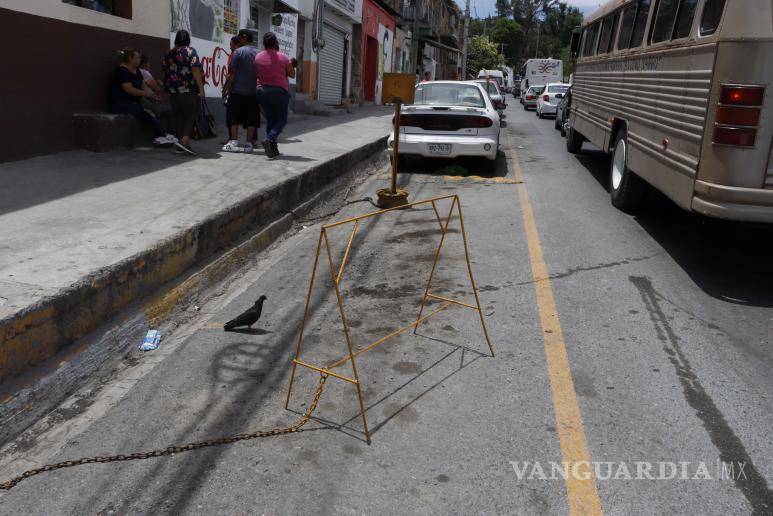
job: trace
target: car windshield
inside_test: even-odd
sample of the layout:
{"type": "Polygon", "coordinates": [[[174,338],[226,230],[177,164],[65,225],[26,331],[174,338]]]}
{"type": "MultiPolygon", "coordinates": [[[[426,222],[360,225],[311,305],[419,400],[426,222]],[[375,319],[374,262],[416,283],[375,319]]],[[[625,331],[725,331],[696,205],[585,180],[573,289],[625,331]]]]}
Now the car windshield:
{"type": "Polygon", "coordinates": [[[466,84],[436,83],[421,83],[416,88],[414,105],[428,105],[459,106],[485,108],[485,103],[480,91],[476,86],[466,84]]]}
{"type": "Polygon", "coordinates": [[[551,85],[549,86],[548,87],[548,93],[564,93],[568,90],[569,86],[559,85],[551,85]]]}

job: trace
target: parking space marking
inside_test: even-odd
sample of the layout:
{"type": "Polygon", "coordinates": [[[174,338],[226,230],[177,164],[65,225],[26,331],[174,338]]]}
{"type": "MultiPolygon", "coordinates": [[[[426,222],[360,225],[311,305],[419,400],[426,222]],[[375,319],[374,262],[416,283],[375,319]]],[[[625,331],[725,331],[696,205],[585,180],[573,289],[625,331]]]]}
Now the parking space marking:
{"type": "Polygon", "coordinates": [[[568,505],[571,515],[603,514],[597,487],[594,471],[591,465],[587,442],[568,357],[550,280],[548,268],[545,261],[535,220],[515,148],[508,132],[509,154],[515,174],[521,210],[528,247],[534,285],[543,335],[545,353],[556,420],[556,426],[563,462],[569,466],[566,481],[568,505]]]}

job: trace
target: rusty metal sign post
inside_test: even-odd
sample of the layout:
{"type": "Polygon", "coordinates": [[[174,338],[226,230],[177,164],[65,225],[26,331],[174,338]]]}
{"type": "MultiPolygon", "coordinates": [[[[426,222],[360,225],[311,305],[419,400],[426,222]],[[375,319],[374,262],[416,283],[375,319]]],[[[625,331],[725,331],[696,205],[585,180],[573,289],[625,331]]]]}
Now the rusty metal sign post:
{"type": "Polygon", "coordinates": [[[470,260],[467,240],[460,202],[458,195],[454,194],[429,199],[374,212],[325,225],[320,230],[305,306],[295,353],[285,406],[288,409],[297,366],[301,366],[318,372],[324,377],[328,375],[355,385],[357,392],[366,441],[371,444],[362,391],[362,385],[355,358],[410,329],[416,331],[421,323],[453,305],[473,310],[477,312],[490,353],[494,356],[493,348],[480,305],[470,260]],[[427,204],[431,204],[441,231],[441,238],[435,253],[434,259],[416,321],[409,325],[398,329],[358,350],[354,349],[350,333],[340,286],[354,240],[361,221],[396,210],[427,204]],[[323,241],[333,283],[347,347],[347,355],[324,366],[316,365],[301,360],[302,342],[320,257],[322,253],[323,241]],[[431,286],[450,222],[455,210],[458,217],[463,241],[466,264],[475,301],[475,305],[436,295],[431,293],[431,286]],[[328,232],[336,227],[351,224],[352,228],[340,265],[337,269],[333,263],[328,232]],[[449,199],[452,202],[444,221],[438,210],[438,202],[449,199]],[[352,372],[350,376],[332,371],[347,362],[351,363],[352,372]],[[424,316],[427,300],[439,301],[444,303],[424,316]]]}
{"type": "Polygon", "coordinates": [[[414,74],[385,73],[382,82],[382,102],[387,103],[392,103],[395,108],[393,124],[392,173],[390,187],[378,190],[377,194],[379,207],[389,208],[407,205],[409,193],[407,189],[397,188],[398,153],[399,149],[400,125],[401,107],[403,103],[410,104],[414,102],[415,84],[415,78],[414,74]]]}

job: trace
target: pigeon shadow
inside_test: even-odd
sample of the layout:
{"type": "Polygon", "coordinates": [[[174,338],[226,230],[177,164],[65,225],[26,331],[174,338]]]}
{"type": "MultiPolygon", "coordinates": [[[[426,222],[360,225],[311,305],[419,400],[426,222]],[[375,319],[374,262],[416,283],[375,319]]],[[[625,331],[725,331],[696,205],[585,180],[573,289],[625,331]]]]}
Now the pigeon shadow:
{"type": "Polygon", "coordinates": [[[269,334],[274,332],[260,328],[236,328],[229,330],[223,330],[226,332],[243,334],[252,335],[264,335],[269,334]]]}

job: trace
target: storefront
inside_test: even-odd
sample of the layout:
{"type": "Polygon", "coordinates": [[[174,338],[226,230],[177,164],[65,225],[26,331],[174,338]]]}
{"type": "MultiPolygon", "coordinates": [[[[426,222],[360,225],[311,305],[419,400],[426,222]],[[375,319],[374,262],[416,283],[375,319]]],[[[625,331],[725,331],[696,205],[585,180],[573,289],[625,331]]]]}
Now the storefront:
{"type": "Polygon", "coordinates": [[[361,64],[361,74],[364,100],[381,104],[381,89],[384,72],[392,72],[393,51],[395,43],[395,18],[373,0],[364,0],[362,19],[361,64]]]}
{"type": "Polygon", "coordinates": [[[318,53],[317,77],[318,99],[325,104],[338,105],[350,94],[351,76],[351,51],[353,24],[361,22],[362,12],[362,0],[329,0],[325,5],[321,37],[324,42],[318,53]]]}

